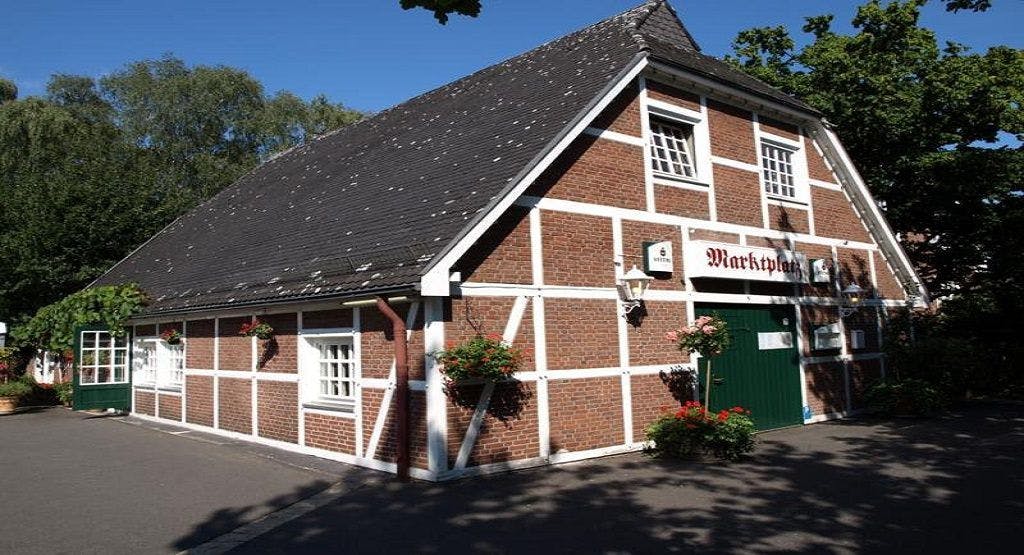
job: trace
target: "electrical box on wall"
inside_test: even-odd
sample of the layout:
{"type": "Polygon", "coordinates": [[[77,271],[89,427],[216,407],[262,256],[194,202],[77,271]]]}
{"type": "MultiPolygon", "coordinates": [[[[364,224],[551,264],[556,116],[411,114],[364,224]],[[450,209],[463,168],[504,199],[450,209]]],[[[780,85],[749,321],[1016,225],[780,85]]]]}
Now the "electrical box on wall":
{"type": "Polygon", "coordinates": [[[865,333],[864,330],[856,329],[858,330],[851,330],[850,335],[850,343],[852,349],[862,349],[866,347],[865,333]]]}
{"type": "Polygon", "coordinates": [[[842,345],[842,338],[838,324],[829,324],[815,327],[813,335],[814,339],[814,350],[823,350],[840,349],[842,345]]]}
{"type": "Polygon", "coordinates": [[[671,241],[662,241],[658,242],[643,242],[644,260],[644,271],[649,274],[653,273],[658,274],[669,274],[673,272],[673,253],[671,241]]]}
{"type": "Polygon", "coordinates": [[[811,279],[812,283],[827,283],[831,282],[831,261],[827,259],[813,259],[811,262],[811,279]]]}

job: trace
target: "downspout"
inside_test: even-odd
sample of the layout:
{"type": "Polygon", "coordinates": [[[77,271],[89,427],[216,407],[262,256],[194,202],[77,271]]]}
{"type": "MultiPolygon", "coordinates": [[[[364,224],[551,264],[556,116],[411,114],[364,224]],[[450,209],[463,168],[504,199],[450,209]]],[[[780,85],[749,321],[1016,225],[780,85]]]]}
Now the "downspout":
{"type": "Polygon", "coordinates": [[[378,295],[376,302],[378,310],[391,322],[392,326],[395,357],[396,379],[395,389],[397,441],[396,451],[397,474],[400,481],[408,481],[410,474],[410,465],[409,448],[410,444],[409,425],[409,372],[407,352],[407,339],[405,322],[393,309],[384,297],[378,295]]]}

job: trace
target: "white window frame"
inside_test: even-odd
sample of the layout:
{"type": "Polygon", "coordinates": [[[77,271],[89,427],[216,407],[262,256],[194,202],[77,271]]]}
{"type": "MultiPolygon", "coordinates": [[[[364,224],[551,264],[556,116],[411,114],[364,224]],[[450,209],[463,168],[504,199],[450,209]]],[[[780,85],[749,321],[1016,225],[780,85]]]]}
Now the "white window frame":
{"type": "Polygon", "coordinates": [[[758,135],[757,155],[758,159],[759,182],[766,199],[770,201],[805,205],[809,204],[809,177],[805,149],[802,142],[762,131],[758,135]],[[764,153],[765,146],[772,148],[787,151],[790,155],[790,160],[793,195],[791,196],[780,193],[776,193],[771,190],[772,183],[767,180],[765,174],[768,169],[765,165],[769,162],[764,153]]]}
{"type": "Polygon", "coordinates": [[[357,338],[352,328],[304,329],[300,334],[299,366],[300,372],[300,388],[303,407],[350,412],[354,412],[359,391],[361,376],[361,361],[360,350],[357,338]],[[351,382],[350,396],[334,396],[321,394],[321,354],[319,346],[325,342],[343,342],[349,345],[350,356],[348,360],[351,367],[351,377],[347,381],[351,382]]]}
{"type": "Polygon", "coordinates": [[[79,384],[83,386],[121,384],[129,383],[129,348],[127,335],[116,336],[105,330],[82,330],[79,338],[80,358],[78,366],[79,378],[79,384]],[[110,338],[109,346],[99,348],[99,338],[102,333],[110,338]],[[108,368],[108,381],[99,381],[100,368],[108,368]],[[85,347],[86,334],[93,335],[93,347],[85,347]],[[93,369],[93,381],[86,381],[86,375],[84,371],[87,368],[93,369]],[[106,351],[109,358],[107,364],[100,364],[100,354],[106,351]],[[85,364],[87,351],[93,353],[92,364],[85,364]],[[122,367],[121,380],[114,379],[118,365],[122,367]],[[119,365],[116,363],[118,351],[123,353],[123,363],[119,365]]]}
{"type": "Polygon", "coordinates": [[[185,370],[185,340],[183,337],[180,344],[170,345],[157,336],[140,336],[133,339],[133,370],[136,384],[164,389],[177,390],[181,388],[184,380],[185,370]],[[147,347],[152,346],[155,350],[153,360],[143,357],[143,344],[147,347]]]}
{"type": "Polygon", "coordinates": [[[712,169],[710,145],[710,135],[706,114],[654,99],[647,98],[648,135],[645,139],[644,157],[646,166],[652,169],[652,180],[659,185],[681,186],[696,185],[702,190],[710,186],[712,179],[712,169]],[[654,169],[652,149],[653,133],[651,127],[656,120],[672,126],[689,129],[690,138],[689,143],[692,167],[695,175],[691,177],[654,169]]]}

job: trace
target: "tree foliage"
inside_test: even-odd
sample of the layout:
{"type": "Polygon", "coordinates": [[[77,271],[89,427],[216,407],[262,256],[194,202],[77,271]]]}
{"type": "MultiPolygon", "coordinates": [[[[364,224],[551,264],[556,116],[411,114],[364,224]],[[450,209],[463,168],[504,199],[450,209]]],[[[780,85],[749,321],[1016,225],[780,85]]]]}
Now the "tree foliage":
{"type": "Polygon", "coordinates": [[[473,17],[477,17],[481,10],[481,0],[400,0],[400,4],[403,9],[407,10],[415,8],[421,8],[431,11],[438,22],[443,25],[447,23],[450,14],[456,13],[462,15],[473,17]]]}
{"type": "Polygon", "coordinates": [[[49,81],[45,97],[15,98],[0,80],[0,95],[10,99],[0,105],[0,321],[24,320],[37,309],[83,287],[174,218],[219,191],[270,155],[358,119],[362,115],[319,96],[308,102],[286,91],[268,97],[260,83],[243,71],[223,66],[189,66],[177,58],[168,57],[131,63],[97,81],[87,76],[56,74],[49,81]]]}
{"type": "Polygon", "coordinates": [[[36,348],[62,353],[73,348],[76,331],[85,326],[101,325],[115,335],[124,334],[124,324],[128,318],[138,313],[147,302],[145,295],[138,287],[132,284],[96,287],[77,292],[55,303],[42,307],[27,323],[15,329],[15,339],[22,344],[36,348]]]}

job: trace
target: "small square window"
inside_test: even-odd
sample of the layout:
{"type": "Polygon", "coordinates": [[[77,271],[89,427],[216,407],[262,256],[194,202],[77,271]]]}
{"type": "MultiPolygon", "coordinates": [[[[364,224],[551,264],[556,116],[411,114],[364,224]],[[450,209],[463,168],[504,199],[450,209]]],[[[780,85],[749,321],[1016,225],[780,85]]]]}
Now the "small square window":
{"type": "Polygon", "coordinates": [[[765,192],[770,195],[791,198],[796,198],[795,179],[793,165],[793,150],[776,144],[762,141],[761,145],[762,161],[762,170],[765,192]]]}
{"type": "Polygon", "coordinates": [[[688,178],[696,178],[696,173],[693,155],[693,125],[669,123],[658,119],[652,119],[650,125],[650,139],[649,143],[652,168],[655,172],[688,178]]]}
{"type": "Polygon", "coordinates": [[[351,402],[355,396],[355,363],[352,340],[344,337],[316,339],[313,345],[318,356],[314,367],[309,368],[310,373],[316,370],[316,375],[308,377],[316,381],[316,396],[318,400],[332,402],[351,402]]]}

